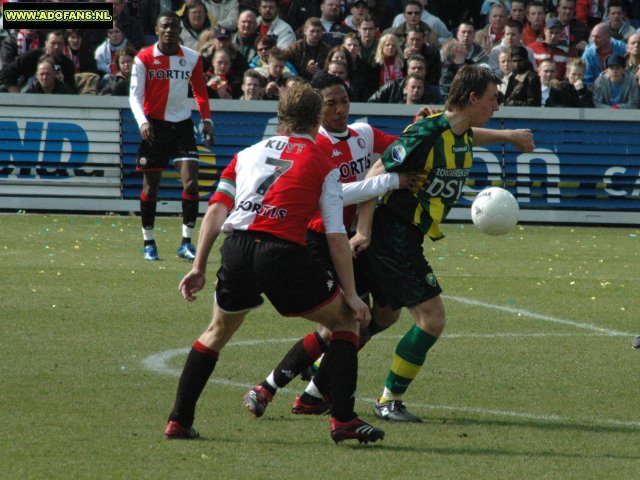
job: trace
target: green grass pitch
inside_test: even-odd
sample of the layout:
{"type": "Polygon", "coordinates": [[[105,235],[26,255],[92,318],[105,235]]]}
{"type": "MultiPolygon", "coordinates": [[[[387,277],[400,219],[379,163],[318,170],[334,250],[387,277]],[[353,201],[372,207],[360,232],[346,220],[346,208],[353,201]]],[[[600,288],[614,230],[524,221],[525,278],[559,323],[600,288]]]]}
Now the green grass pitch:
{"type": "Polygon", "coordinates": [[[397,325],[373,339],[361,353],[357,406],[360,416],[387,431],[385,441],[366,446],[346,442],[336,447],[329,437],[327,417],[302,418],[290,414],[291,402],[304,385],[299,379],[278,394],[262,419],[253,419],[241,402],[246,389],[263,378],[292,343],[314,326],[303,319],[281,319],[268,304],[250,315],[230,346],[226,348],[198,406],[196,425],[204,437],[194,442],[166,441],[162,434],[186,351],[209,321],[218,253],[210,261],[208,286],[191,305],[180,298],[176,285],[190,266],[175,256],[180,234],[179,218],[159,218],[156,229],[161,262],[143,262],[139,218],[118,216],[0,215],[0,254],[2,273],[0,324],[0,408],[3,426],[0,438],[0,468],[2,479],[83,478],[345,479],[540,479],[640,479],[639,352],[631,348],[631,340],[640,330],[640,275],[640,229],[618,228],[519,226],[515,232],[501,237],[486,237],[471,225],[445,224],[445,240],[425,243],[426,252],[445,291],[448,325],[404,399],[409,408],[425,420],[421,425],[384,424],[372,416],[372,401],[380,394],[397,340],[411,325],[406,311],[397,325]]]}

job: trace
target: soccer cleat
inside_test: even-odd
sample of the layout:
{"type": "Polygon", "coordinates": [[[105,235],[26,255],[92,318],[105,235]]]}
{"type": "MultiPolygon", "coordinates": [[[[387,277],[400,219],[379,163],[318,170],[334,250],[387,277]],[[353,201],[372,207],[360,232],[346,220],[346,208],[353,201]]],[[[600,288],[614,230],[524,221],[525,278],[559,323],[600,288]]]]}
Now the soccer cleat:
{"type": "Polygon", "coordinates": [[[422,419],[408,412],[404,404],[398,400],[390,400],[392,401],[385,402],[381,404],[376,401],[374,408],[374,413],[376,417],[393,422],[401,422],[422,423],[422,419]]]}
{"type": "Polygon", "coordinates": [[[330,409],[330,403],[325,399],[318,399],[317,403],[308,403],[303,401],[300,396],[297,396],[292,407],[292,413],[302,415],[323,415],[329,413],[330,409]]]}
{"type": "Polygon", "coordinates": [[[157,246],[154,244],[144,245],[144,259],[147,260],[152,261],[156,261],[160,260],[158,253],[157,246]]]}
{"type": "Polygon", "coordinates": [[[341,422],[332,417],[330,420],[330,431],[331,437],[334,441],[337,444],[345,440],[354,439],[361,443],[375,442],[384,439],[385,434],[383,430],[374,427],[356,417],[352,420],[347,422],[341,422]]]}
{"type": "Polygon", "coordinates": [[[192,243],[188,242],[189,243],[184,243],[179,246],[177,252],[178,257],[182,258],[190,262],[194,261],[196,254],[196,249],[192,243]]]}
{"type": "Polygon", "coordinates": [[[272,400],[273,396],[266,388],[261,385],[257,385],[247,392],[244,397],[244,403],[251,413],[257,418],[263,415],[268,405],[272,400]]]}
{"type": "Polygon", "coordinates": [[[176,421],[169,421],[165,430],[164,434],[167,439],[185,439],[190,440],[199,438],[199,433],[192,427],[187,428],[180,425],[180,423],[176,421]]]}
{"type": "Polygon", "coordinates": [[[635,349],[640,349],[640,336],[636,336],[632,342],[632,347],[635,349]]]}

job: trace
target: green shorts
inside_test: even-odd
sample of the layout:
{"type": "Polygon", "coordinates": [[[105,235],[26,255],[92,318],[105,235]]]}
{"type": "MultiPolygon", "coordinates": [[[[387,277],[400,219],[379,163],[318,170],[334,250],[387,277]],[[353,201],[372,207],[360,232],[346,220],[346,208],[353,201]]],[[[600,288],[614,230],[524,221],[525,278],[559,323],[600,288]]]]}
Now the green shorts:
{"type": "Polygon", "coordinates": [[[431,299],[441,294],[442,290],[432,269],[425,257],[423,251],[424,234],[416,227],[397,215],[384,205],[380,205],[376,208],[372,230],[372,240],[369,248],[371,268],[375,277],[372,288],[374,301],[383,306],[388,306],[394,310],[404,307],[412,307],[431,299]]]}

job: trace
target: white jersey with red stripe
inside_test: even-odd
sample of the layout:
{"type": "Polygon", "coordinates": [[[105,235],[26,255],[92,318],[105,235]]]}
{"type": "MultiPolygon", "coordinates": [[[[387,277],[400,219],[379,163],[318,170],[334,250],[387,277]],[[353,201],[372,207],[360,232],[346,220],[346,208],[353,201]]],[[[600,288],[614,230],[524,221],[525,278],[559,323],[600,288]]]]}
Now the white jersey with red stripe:
{"type": "MultiPolygon", "coordinates": [[[[340,172],[340,181],[345,184],[362,181],[377,158],[388,146],[396,140],[397,136],[387,134],[366,123],[359,122],[348,125],[348,135],[344,137],[338,137],[321,126],[316,141],[319,146],[325,149],[340,172]]],[[[348,231],[353,231],[357,210],[356,205],[346,206],[343,213],[345,225],[348,231]]],[[[317,216],[309,223],[309,229],[320,232],[324,231],[321,217],[317,216]]],[[[388,186],[390,182],[385,182],[382,187],[388,186]]],[[[384,193],[388,188],[377,193],[384,193]]],[[[371,187],[376,188],[372,183],[371,187]]]]}
{"type": "Polygon", "coordinates": [[[276,136],[260,142],[236,154],[229,165],[224,170],[217,188],[209,203],[223,202],[231,212],[223,226],[223,231],[243,230],[262,231],[299,244],[306,244],[306,232],[309,221],[319,210],[326,227],[327,233],[345,233],[342,216],[343,200],[339,174],[335,166],[309,135],[294,134],[290,136],[276,136]]]}
{"type": "Polygon", "coordinates": [[[202,61],[198,53],[181,45],[175,55],[166,55],[161,52],[157,43],[140,51],[135,58],[131,76],[130,91],[130,105],[139,127],[148,122],[148,118],[173,122],[179,122],[190,118],[192,108],[188,99],[188,88],[190,83],[200,113],[203,120],[210,120],[210,114],[209,101],[203,71],[202,61]]]}

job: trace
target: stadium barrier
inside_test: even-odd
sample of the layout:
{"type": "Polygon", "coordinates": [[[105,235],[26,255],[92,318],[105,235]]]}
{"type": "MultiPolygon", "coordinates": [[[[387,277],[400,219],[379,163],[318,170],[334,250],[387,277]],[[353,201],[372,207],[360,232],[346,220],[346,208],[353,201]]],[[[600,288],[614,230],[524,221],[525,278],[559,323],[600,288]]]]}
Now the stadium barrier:
{"type": "MultiPolygon", "coordinates": [[[[527,222],[640,225],[640,111],[581,109],[542,109],[509,107],[500,109],[487,126],[493,128],[531,128],[534,133],[537,147],[534,153],[519,153],[509,146],[498,145],[474,148],[474,165],[458,207],[451,212],[451,220],[469,220],[468,208],[476,193],[488,186],[503,186],[515,195],[521,207],[521,220],[527,222]]],[[[118,97],[0,94],[0,211],[134,212],[138,210],[142,176],[134,170],[139,133],[126,98],[118,97]]],[[[211,102],[216,132],[215,146],[203,147],[198,114],[194,111],[201,162],[200,192],[205,203],[215,188],[220,173],[237,151],[275,133],[277,124],[276,103],[267,101],[249,102],[217,100],[211,102]]],[[[415,106],[358,103],[352,105],[350,121],[364,121],[389,133],[399,134],[415,114],[415,106]]],[[[177,172],[171,169],[163,175],[158,212],[168,214],[180,212],[181,186],[177,172]]]]}

